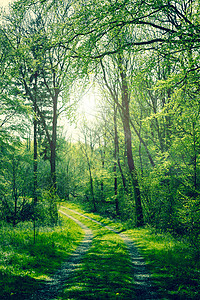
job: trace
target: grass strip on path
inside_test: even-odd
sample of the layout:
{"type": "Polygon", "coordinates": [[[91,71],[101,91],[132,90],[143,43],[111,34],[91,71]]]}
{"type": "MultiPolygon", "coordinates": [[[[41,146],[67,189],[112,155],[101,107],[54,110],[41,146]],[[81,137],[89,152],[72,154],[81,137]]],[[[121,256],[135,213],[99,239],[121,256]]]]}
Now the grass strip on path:
{"type": "Polygon", "coordinates": [[[76,249],[65,262],[62,263],[62,264],[57,271],[51,278],[51,279],[44,284],[32,295],[31,299],[26,299],[29,300],[47,300],[58,299],[59,295],[63,290],[66,282],[76,269],[80,262],[83,256],[88,250],[91,246],[93,237],[92,231],[85,225],[78,220],[71,216],[60,210],[59,212],[66,217],[71,219],[76,223],[83,229],[84,233],[84,238],[76,249]]]}
{"type": "Polygon", "coordinates": [[[86,213],[74,204],[70,202],[67,207],[74,209],[91,217],[122,232],[133,240],[136,244],[140,252],[144,258],[151,275],[153,282],[157,288],[160,300],[180,300],[196,300],[200,299],[200,257],[196,255],[196,252],[186,240],[174,237],[169,233],[157,233],[153,228],[149,227],[137,229],[126,226],[126,223],[117,222],[93,213],[86,213]]]}
{"type": "MultiPolygon", "coordinates": [[[[75,217],[92,229],[94,236],[92,246],[83,259],[79,267],[73,276],[67,281],[65,290],[61,296],[61,299],[116,299],[135,299],[134,288],[132,274],[131,263],[127,248],[120,236],[116,234],[96,223],[83,217],[74,214],[75,217]]],[[[74,215],[73,214],[70,210],[70,215],[74,215]]]]}

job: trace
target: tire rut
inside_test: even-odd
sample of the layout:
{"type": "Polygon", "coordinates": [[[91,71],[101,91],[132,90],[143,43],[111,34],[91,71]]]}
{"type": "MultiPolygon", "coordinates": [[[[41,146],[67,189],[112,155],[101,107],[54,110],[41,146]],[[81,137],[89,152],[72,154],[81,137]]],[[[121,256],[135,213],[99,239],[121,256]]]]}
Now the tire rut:
{"type": "Polygon", "coordinates": [[[151,283],[150,273],[148,271],[145,262],[143,258],[140,254],[134,242],[129,237],[122,233],[116,230],[111,227],[104,224],[90,217],[80,213],[74,210],[64,207],[62,207],[74,213],[92,221],[100,225],[117,234],[122,238],[128,249],[131,260],[135,291],[137,299],[140,300],[150,300],[159,299],[154,288],[153,287],[151,283]]]}
{"type": "MultiPolygon", "coordinates": [[[[38,289],[32,296],[29,300],[53,300],[58,299],[59,293],[64,290],[66,281],[73,273],[79,265],[84,254],[90,249],[92,242],[93,237],[92,230],[85,225],[81,222],[72,216],[61,210],[59,210],[60,213],[71,219],[75,222],[84,230],[85,234],[84,238],[80,244],[76,249],[70,256],[68,260],[62,264],[60,268],[53,277],[38,289]]],[[[132,265],[132,271],[133,275],[136,299],[141,300],[148,300],[159,299],[156,294],[151,283],[150,275],[146,267],[145,262],[143,258],[140,254],[135,244],[129,237],[122,233],[109,226],[102,223],[90,217],[80,213],[74,210],[60,206],[63,208],[92,221],[119,235],[122,238],[128,249],[132,265]]]]}
{"type": "Polygon", "coordinates": [[[68,260],[62,264],[60,268],[55,274],[52,278],[43,285],[33,294],[31,298],[30,297],[26,300],[48,300],[59,299],[57,298],[60,292],[64,290],[66,280],[77,268],[84,254],[88,251],[91,246],[93,237],[92,231],[86,226],[81,222],[75,218],[62,211],[58,211],[62,214],[73,220],[75,222],[84,230],[85,234],[84,238],[80,244],[76,249],[70,256],[68,260]]]}

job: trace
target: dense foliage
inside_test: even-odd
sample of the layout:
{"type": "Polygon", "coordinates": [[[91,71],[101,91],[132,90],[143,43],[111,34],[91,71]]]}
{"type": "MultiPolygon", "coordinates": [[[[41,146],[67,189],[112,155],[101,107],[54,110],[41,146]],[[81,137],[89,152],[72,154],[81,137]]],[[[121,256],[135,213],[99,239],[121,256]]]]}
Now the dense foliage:
{"type": "Polygon", "coordinates": [[[135,226],[150,224],[156,228],[187,236],[192,244],[198,249],[200,228],[200,133],[199,129],[200,95],[200,44],[199,1],[195,0],[132,1],[126,0],[115,1],[111,0],[101,2],[94,0],[86,1],[60,0],[34,1],[18,0],[11,5],[9,11],[2,14],[2,21],[0,25],[0,83],[1,93],[0,154],[1,160],[0,193],[1,219],[14,225],[25,220],[41,223],[55,224],[58,218],[56,204],[58,197],[65,200],[76,199],[88,204],[91,209],[128,220],[135,226]],[[70,141],[64,138],[58,125],[59,117],[63,114],[73,122],[74,107],[78,106],[78,99],[90,80],[94,82],[99,92],[98,113],[94,122],[82,122],[80,142],[70,141]]]}

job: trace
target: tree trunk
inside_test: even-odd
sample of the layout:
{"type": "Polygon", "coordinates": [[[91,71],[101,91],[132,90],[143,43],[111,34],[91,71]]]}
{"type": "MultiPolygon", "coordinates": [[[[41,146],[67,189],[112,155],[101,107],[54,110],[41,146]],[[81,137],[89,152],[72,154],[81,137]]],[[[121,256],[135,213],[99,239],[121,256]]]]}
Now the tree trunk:
{"type": "Polygon", "coordinates": [[[116,214],[119,215],[119,207],[118,190],[117,173],[117,162],[119,155],[118,137],[117,126],[117,108],[114,102],[114,142],[115,146],[114,155],[114,165],[113,169],[114,173],[114,190],[115,200],[116,214]]]}
{"type": "Polygon", "coordinates": [[[13,227],[15,227],[17,223],[17,209],[18,195],[17,191],[16,176],[17,171],[16,160],[14,156],[13,157],[12,167],[13,185],[13,192],[12,190],[13,194],[14,202],[14,206],[13,223],[13,227]]]}
{"type": "Polygon", "coordinates": [[[53,118],[52,133],[51,146],[50,144],[51,152],[50,162],[51,168],[51,188],[53,193],[56,193],[56,150],[57,132],[57,109],[58,97],[58,93],[56,90],[55,95],[53,98],[53,118]]]}
{"type": "Polygon", "coordinates": [[[89,159],[87,155],[87,152],[86,155],[88,165],[90,180],[90,190],[92,198],[92,199],[94,210],[95,213],[97,211],[96,202],[94,194],[93,180],[92,175],[90,163],[89,159]]]}
{"type": "Polygon", "coordinates": [[[37,153],[37,114],[35,104],[34,107],[34,138],[34,153],[33,170],[33,196],[34,206],[36,205],[37,201],[37,158],[38,160],[37,153]]]}
{"type": "Polygon", "coordinates": [[[81,149],[83,152],[86,158],[87,163],[88,167],[90,182],[90,191],[92,198],[94,212],[98,211],[97,210],[96,201],[94,191],[93,180],[91,167],[90,160],[87,153],[87,143],[85,143],[85,150],[84,147],[81,147],[81,149]]]}
{"type": "MultiPolygon", "coordinates": [[[[102,150],[102,147],[101,142],[99,137],[99,145],[101,157],[101,162],[102,170],[104,170],[105,166],[105,151],[104,147],[102,150]]],[[[104,203],[105,200],[104,193],[104,181],[103,176],[100,183],[101,195],[101,199],[104,203]]]]}
{"type": "Polygon", "coordinates": [[[94,211],[95,213],[97,211],[96,202],[94,194],[93,181],[91,173],[91,171],[89,168],[90,172],[90,186],[92,199],[93,203],[94,211]]]}
{"type": "Polygon", "coordinates": [[[132,139],[130,125],[129,101],[128,84],[127,85],[126,75],[123,70],[123,67],[121,63],[120,66],[120,74],[122,82],[122,108],[123,106],[122,115],[122,119],[124,131],[125,143],[125,147],[127,159],[128,166],[131,177],[133,187],[134,191],[135,200],[136,212],[136,225],[137,227],[145,225],[144,224],[143,214],[142,207],[140,193],[139,184],[138,182],[136,169],[134,163],[132,151],[132,139]]]}
{"type": "Polygon", "coordinates": [[[193,168],[194,172],[193,179],[194,177],[193,182],[194,188],[196,191],[197,187],[197,157],[196,136],[195,125],[196,125],[194,121],[192,124],[192,128],[193,144],[193,149],[194,153],[193,157],[192,161],[193,159],[193,168]]]}

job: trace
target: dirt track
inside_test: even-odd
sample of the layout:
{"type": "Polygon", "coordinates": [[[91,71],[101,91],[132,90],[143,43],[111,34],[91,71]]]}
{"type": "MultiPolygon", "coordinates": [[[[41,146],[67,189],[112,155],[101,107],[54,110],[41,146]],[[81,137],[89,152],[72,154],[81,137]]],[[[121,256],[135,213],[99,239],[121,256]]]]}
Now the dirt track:
{"type": "Polygon", "coordinates": [[[137,248],[134,242],[124,234],[117,231],[111,227],[104,224],[80,213],[73,210],[66,208],[70,211],[81,216],[90,220],[100,225],[117,234],[123,239],[125,244],[126,244],[131,258],[132,264],[132,269],[134,281],[134,285],[136,294],[138,300],[158,299],[156,294],[151,284],[150,274],[147,270],[144,259],[143,258],[139,253],[137,248]]]}
{"type": "Polygon", "coordinates": [[[81,222],[72,216],[71,217],[70,212],[79,215],[92,221],[98,224],[119,235],[123,240],[126,245],[130,255],[132,264],[132,270],[134,282],[134,286],[137,299],[146,300],[151,299],[158,299],[151,285],[150,276],[148,272],[143,259],[139,253],[133,241],[124,234],[117,231],[109,226],[108,226],[89,217],[68,208],[69,214],[61,210],[60,209],[60,213],[70,218],[78,224],[85,232],[85,236],[83,240],[79,246],[66,262],[63,263],[57,273],[30,298],[33,300],[46,300],[61,299],[58,295],[64,288],[68,278],[75,271],[79,264],[84,254],[88,251],[91,246],[93,235],[91,230],[81,222]]]}
{"type": "Polygon", "coordinates": [[[83,240],[67,261],[62,264],[60,268],[56,273],[51,279],[51,280],[46,282],[31,298],[33,300],[43,300],[58,299],[59,292],[60,292],[64,289],[65,283],[67,279],[75,270],[78,266],[83,255],[87,252],[91,245],[92,241],[92,236],[93,238],[92,232],[90,229],[78,220],[74,218],[66,213],[60,211],[61,213],[76,222],[84,231],[85,235],[83,240]]]}

